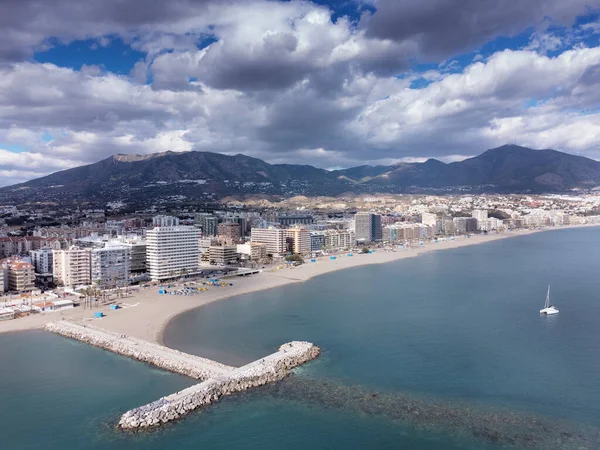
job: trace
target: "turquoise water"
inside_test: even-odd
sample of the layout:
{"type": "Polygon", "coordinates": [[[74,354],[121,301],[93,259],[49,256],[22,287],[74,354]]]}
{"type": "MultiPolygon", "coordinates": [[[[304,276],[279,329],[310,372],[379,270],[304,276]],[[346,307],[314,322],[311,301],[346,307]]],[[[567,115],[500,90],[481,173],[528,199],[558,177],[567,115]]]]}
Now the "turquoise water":
{"type": "Polygon", "coordinates": [[[226,399],[217,405],[156,432],[131,435],[115,431],[113,425],[123,411],[189,385],[193,381],[44,332],[0,335],[0,449],[91,449],[294,448],[392,448],[413,449],[600,448],[600,354],[600,278],[599,274],[600,228],[553,231],[424,255],[395,263],[351,269],[319,277],[305,283],[229,299],[179,317],[164,333],[167,345],[236,365],[264,356],[284,342],[295,339],[310,340],[323,348],[323,355],[280,384],[226,399]],[[548,283],[552,284],[552,297],[561,314],[548,318],[539,316],[548,283]]]}

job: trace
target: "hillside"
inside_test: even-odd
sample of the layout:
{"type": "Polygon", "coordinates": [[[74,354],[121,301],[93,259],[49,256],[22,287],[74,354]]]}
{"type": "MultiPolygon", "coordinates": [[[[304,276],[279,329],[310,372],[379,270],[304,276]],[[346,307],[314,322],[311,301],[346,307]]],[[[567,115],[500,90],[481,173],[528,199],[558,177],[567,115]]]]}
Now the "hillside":
{"type": "Polygon", "coordinates": [[[227,196],[258,194],[282,196],[307,195],[337,195],[349,191],[359,193],[390,192],[389,193],[470,191],[475,192],[563,192],[575,188],[591,188],[600,185],[600,162],[586,158],[552,150],[537,150],[511,145],[489,150],[476,157],[447,164],[434,159],[421,163],[402,163],[389,166],[363,166],[341,170],[329,171],[306,165],[280,164],[273,165],[258,159],[239,154],[234,156],[205,152],[169,152],[147,155],[115,155],[99,162],[58,172],[38,179],[0,189],[0,201],[21,203],[45,201],[98,204],[118,200],[143,204],[150,204],[158,199],[173,199],[177,201],[210,201],[227,196]]]}

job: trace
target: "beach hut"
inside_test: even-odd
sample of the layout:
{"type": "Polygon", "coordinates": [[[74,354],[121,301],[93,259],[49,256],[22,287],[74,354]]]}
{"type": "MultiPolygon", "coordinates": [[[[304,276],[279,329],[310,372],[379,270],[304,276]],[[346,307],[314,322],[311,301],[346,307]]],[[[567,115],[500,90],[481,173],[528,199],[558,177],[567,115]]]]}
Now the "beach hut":
{"type": "Polygon", "coordinates": [[[95,312],[94,314],[94,318],[101,318],[105,315],[101,312],[95,312]]]}

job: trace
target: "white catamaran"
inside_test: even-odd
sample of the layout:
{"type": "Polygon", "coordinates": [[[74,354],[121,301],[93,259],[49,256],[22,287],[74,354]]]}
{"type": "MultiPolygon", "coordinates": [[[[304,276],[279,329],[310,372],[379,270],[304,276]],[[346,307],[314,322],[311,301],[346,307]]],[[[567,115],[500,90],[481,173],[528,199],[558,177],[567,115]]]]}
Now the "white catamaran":
{"type": "Polygon", "coordinates": [[[550,303],[550,286],[548,286],[547,296],[545,301],[544,308],[540,310],[540,314],[551,315],[560,313],[559,312],[559,310],[550,303]]]}

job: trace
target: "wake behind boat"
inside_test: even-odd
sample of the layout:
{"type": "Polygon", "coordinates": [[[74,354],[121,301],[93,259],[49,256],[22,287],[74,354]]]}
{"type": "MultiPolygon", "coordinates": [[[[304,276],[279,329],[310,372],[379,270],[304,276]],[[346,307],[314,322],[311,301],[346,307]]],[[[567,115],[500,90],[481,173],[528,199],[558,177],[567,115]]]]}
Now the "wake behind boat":
{"type": "Polygon", "coordinates": [[[540,310],[540,314],[549,315],[558,314],[559,310],[554,306],[550,303],[550,286],[548,286],[547,296],[546,299],[545,303],[544,308],[540,310]]]}

